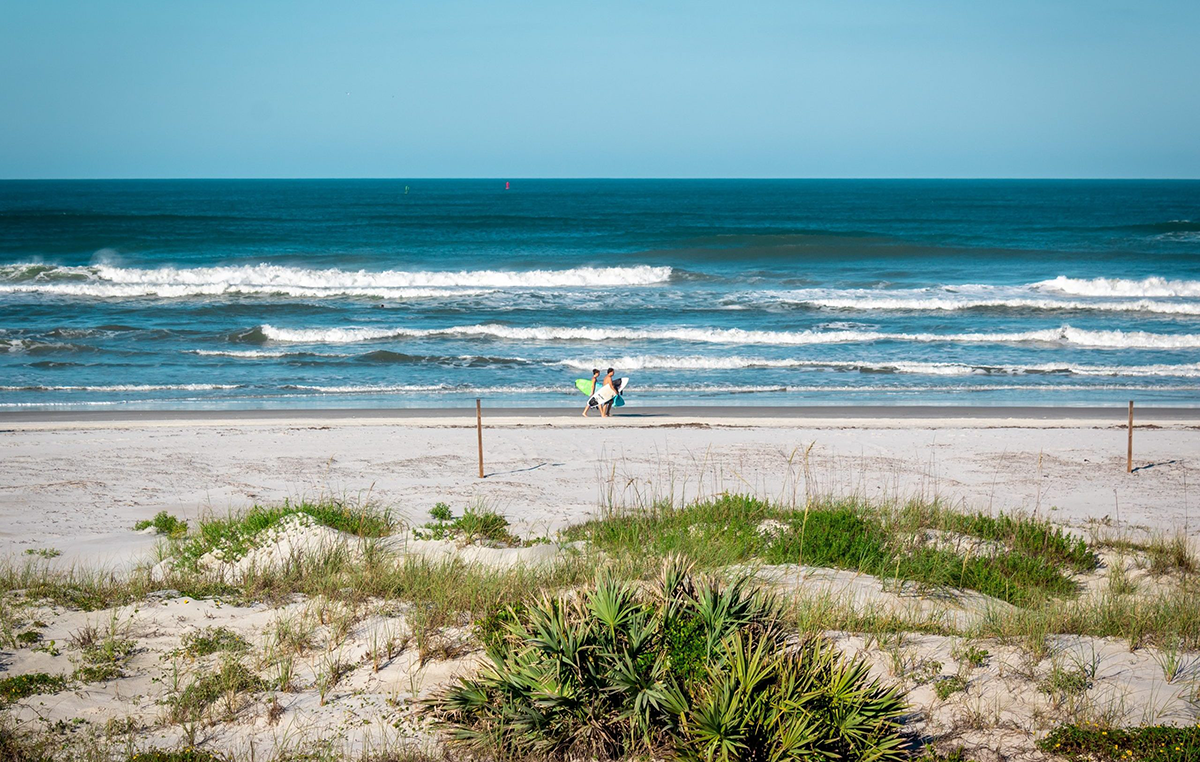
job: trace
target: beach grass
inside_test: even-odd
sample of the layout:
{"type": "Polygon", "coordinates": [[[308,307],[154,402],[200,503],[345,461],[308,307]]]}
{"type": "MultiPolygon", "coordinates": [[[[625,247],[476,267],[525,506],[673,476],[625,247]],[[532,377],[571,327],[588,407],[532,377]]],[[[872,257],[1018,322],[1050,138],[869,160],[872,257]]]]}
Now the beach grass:
{"type": "Polygon", "coordinates": [[[251,549],[253,540],[289,516],[300,515],[307,517],[319,524],[349,535],[365,538],[377,538],[390,535],[399,524],[389,511],[369,504],[360,504],[329,497],[316,500],[283,501],[280,505],[266,506],[256,505],[243,512],[231,512],[223,516],[208,515],[199,519],[197,532],[190,534],[171,534],[178,544],[170,550],[177,563],[194,569],[203,556],[219,548],[226,559],[236,559],[251,549]]]}
{"type": "Polygon", "coordinates": [[[1029,517],[955,513],[936,503],[910,502],[897,505],[881,505],[857,499],[821,499],[800,508],[784,506],[742,495],[726,495],[681,506],[663,502],[630,510],[616,510],[565,531],[567,539],[584,540],[604,553],[633,564],[679,552],[706,569],[750,563],[794,564],[852,570],[880,577],[945,587],[974,590],[1017,605],[1027,605],[1051,598],[1072,596],[1078,591],[1070,573],[1094,568],[1099,561],[1082,540],[1073,538],[1044,520],[1029,517]],[[960,548],[950,548],[942,535],[925,536],[930,531],[960,535],[960,548]]]}
{"type": "MultiPolygon", "coordinates": [[[[723,495],[679,506],[665,502],[629,509],[612,509],[563,531],[559,540],[584,542],[543,566],[490,567],[452,555],[434,558],[405,553],[403,544],[386,538],[401,528],[386,509],[338,502],[291,502],[193,521],[185,535],[163,533],[161,564],[125,571],[62,567],[37,555],[0,563],[0,617],[15,638],[34,618],[25,611],[48,603],[69,610],[109,610],[108,619],[73,631],[70,648],[75,673],[11,683],[14,697],[120,680],[137,645],[121,624],[120,609],[157,597],[176,596],[283,607],[303,602],[301,613],[280,617],[258,645],[222,627],[205,627],[183,636],[176,654],[198,665],[166,703],[169,722],[186,729],[233,721],[249,706],[263,712],[274,692],[316,691],[322,704],[345,689],[338,687],[353,665],[345,659],[340,646],[367,617],[389,617],[403,629],[370,635],[359,665],[373,664],[376,672],[398,652],[415,645],[418,666],[456,658],[494,642],[541,599],[576,595],[602,576],[644,587],[660,572],[663,559],[678,554],[700,572],[729,577],[780,564],[835,568],[909,584],[935,597],[940,589],[973,590],[1004,601],[967,621],[845,600],[829,592],[788,589],[780,609],[792,631],[803,634],[856,633],[885,651],[896,642],[897,680],[930,683],[940,702],[965,701],[974,679],[961,673],[951,680],[898,645],[920,634],[958,638],[975,650],[953,658],[977,668],[997,644],[1018,646],[1029,655],[1029,674],[1049,701],[1082,716],[1092,678],[1080,664],[1054,661],[1053,635],[1124,639],[1131,649],[1152,646],[1167,682],[1180,679],[1190,652],[1200,649],[1200,591],[1187,543],[1168,535],[1141,541],[1084,539],[1039,517],[962,512],[934,501],[881,502],[852,498],[814,498],[794,507],[742,495],[723,495]],[[216,547],[250,550],[261,535],[295,513],[344,533],[347,542],[314,549],[234,575],[195,562],[216,547]],[[1155,588],[1129,580],[1124,559],[1137,574],[1155,574],[1155,588]],[[1120,560],[1097,572],[1101,552],[1116,549],[1120,560]],[[315,662],[303,676],[297,677],[297,664],[315,662]]],[[[433,519],[455,542],[512,545],[507,519],[495,512],[474,512],[464,527],[443,511],[433,519]]],[[[681,648],[689,633],[663,632],[681,648]]]]}

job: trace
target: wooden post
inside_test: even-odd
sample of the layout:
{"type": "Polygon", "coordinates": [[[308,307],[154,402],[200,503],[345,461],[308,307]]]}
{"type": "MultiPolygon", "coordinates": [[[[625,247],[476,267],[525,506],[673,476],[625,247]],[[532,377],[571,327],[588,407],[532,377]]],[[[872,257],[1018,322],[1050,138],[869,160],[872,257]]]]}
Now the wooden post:
{"type": "Polygon", "coordinates": [[[481,400],[477,398],[476,402],[477,422],[478,461],[478,475],[480,479],[485,478],[484,474],[483,453],[482,427],[481,408],[481,400]]]}
{"type": "Polygon", "coordinates": [[[1127,473],[1132,473],[1133,440],[1133,419],[1134,403],[1131,399],[1128,404],[1128,434],[1127,457],[1127,473]]]}

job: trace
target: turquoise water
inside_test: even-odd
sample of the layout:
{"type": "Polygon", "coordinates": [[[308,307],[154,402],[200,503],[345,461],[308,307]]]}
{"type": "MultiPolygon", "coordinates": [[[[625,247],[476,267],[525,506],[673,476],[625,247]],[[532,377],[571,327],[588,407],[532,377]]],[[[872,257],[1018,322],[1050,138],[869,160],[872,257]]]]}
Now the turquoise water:
{"type": "Polygon", "coordinates": [[[628,404],[1124,404],[1197,405],[1200,398],[1200,182],[848,181],[511,181],[389,181],[0,181],[0,409],[462,406],[481,396],[491,405],[582,405],[572,380],[609,365],[632,380],[628,404]]]}

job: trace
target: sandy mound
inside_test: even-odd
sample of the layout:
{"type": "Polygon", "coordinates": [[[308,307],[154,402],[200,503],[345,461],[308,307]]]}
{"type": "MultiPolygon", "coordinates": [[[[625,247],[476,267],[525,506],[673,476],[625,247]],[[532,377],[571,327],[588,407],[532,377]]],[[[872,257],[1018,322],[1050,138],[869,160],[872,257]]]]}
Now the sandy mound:
{"type": "Polygon", "coordinates": [[[1004,601],[973,591],[930,587],[910,582],[898,582],[847,570],[786,564],[743,569],[762,581],[789,595],[813,600],[825,598],[850,607],[858,613],[888,614],[915,621],[938,621],[960,629],[979,622],[989,611],[1012,610],[1012,606],[1004,601]]]}
{"type": "Polygon", "coordinates": [[[420,556],[435,561],[446,561],[456,558],[468,563],[495,569],[550,566],[564,558],[585,544],[581,542],[571,543],[541,543],[523,547],[493,547],[477,544],[463,545],[451,540],[418,540],[406,534],[397,537],[388,546],[401,554],[420,556]]]}
{"type": "MultiPolygon", "coordinates": [[[[230,580],[242,578],[251,571],[263,571],[279,569],[288,564],[341,552],[347,553],[351,558],[360,557],[365,540],[354,535],[336,530],[319,523],[306,513],[295,513],[288,515],[248,540],[249,550],[242,551],[227,543],[220,544],[199,558],[197,564],[200,570],[213,573],[230,580]]],[[[156,579],[163,579],[175,561],[167,558],[151,569],[156,579]]]]}

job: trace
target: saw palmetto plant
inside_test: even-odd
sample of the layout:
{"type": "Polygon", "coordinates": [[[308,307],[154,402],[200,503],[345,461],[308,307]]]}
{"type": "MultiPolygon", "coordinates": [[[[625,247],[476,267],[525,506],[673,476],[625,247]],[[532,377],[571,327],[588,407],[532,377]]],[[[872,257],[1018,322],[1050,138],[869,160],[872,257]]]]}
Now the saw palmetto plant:
{"type": "Polygon", "coordinates": [[[486,664],[475,677],[463,678],[427,705],[458,745],[490,758],[608,758],[663,754],[708,762],[804,760],[882,762],[906,759],[899,723],[906,706],[900,693],[871,678],[865,664],[843,658],[829,643],[816,636],[800,637],[786,627],[779,601],[744,580],[698,579],[681,559],[669,559],[654,586],[639,586],[604,577],[588,590],[561,597],[547,597],[510,617],[502,636],[490,639],[486,664]]]}

